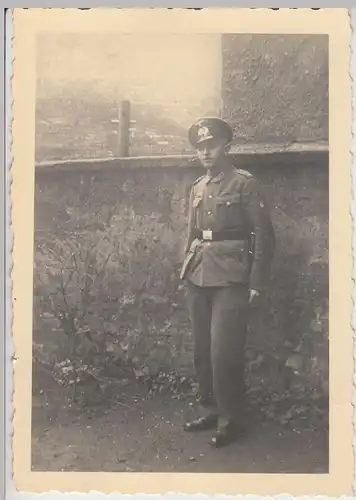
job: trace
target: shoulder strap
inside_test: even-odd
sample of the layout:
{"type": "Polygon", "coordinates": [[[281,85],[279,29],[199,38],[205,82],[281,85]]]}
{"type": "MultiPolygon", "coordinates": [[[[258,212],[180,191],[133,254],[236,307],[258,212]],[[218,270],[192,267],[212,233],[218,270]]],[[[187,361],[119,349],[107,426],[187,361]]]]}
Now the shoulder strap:
{"type": "Polygon", "coordinates": [[[245,170],[241,169],[236,169],[237,173],[238,173],[244,176],[245,177],[250,178],[254,177],[252,176],[254,175],[249,172],[245,170]]]}
{"type": "Polygon", "coordinates": [[[206,175],[203,175],[201,176],[194,181],[193,184],[194,185],[195,185],[202,180],[205,176],[206,175]]]}

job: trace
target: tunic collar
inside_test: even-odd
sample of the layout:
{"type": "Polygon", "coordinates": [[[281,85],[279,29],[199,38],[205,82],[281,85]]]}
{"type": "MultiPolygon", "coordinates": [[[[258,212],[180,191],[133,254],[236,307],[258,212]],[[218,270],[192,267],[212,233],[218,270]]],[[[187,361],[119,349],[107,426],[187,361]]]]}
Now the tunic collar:
{"type": "Polygon", "coordinates": [[[215,176],[211,178],[211,182],[218,183],[222,181],[224,177],[225,173],[223,171],[221,172],[215,176]]]}
{"type": "Polygon", "coordinates": [[[214,182],[214,183],[218,183],[222,181],[224,179],[225,175],[227,175],[232,171],[233,167],[233,166],[227,157],[222,163],[220,168],[217,173],[211,176],[207,174],[206,175],[207,183],[214,182]]]}

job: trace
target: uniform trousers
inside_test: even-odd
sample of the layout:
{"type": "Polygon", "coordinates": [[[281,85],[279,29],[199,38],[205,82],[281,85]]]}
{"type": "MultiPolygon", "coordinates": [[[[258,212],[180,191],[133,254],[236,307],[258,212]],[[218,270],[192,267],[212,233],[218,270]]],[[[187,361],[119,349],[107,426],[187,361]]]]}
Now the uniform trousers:
{"type": "Polygon", "coordinates": [[[244,368],[244,361],[247,326],[248,302],[248,288],[241,284],[233,284],[229,286],[215,287],[205,287],[197,286],[187,281],[187,304],[194,337],[194,362],[199,389],[201,406],[210,412],[216,414],[221,422],[227,422],[243,418],[245,391],[244,368]]]}

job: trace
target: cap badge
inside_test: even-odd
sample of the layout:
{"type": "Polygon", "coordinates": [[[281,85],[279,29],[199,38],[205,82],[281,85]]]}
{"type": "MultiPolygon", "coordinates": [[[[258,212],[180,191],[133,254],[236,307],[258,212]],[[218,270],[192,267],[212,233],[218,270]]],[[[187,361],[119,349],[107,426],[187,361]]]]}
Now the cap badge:
{"type": "Polygon", "coordinates": [[[210,132],[208,128],[209,127],[203,126],[199,128],[197,133],[198,133],[199,138],[203,139],[204,138],[209,136],[210,134],[210,132]]]}

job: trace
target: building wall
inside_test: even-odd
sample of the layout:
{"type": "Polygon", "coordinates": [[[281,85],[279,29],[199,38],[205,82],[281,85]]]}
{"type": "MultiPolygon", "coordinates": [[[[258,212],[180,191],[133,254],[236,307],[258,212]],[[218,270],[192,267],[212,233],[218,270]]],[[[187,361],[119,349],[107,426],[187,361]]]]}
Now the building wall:
{"type": "Polygon", "coordinates": [[[328,35],[249,35],[224,35],[222,43],[223,65],[222,93],[224,105],[223,115],[234,127],[237,143],[251,142],[256,143],[316,143],[328,141],[328,35]]]}

